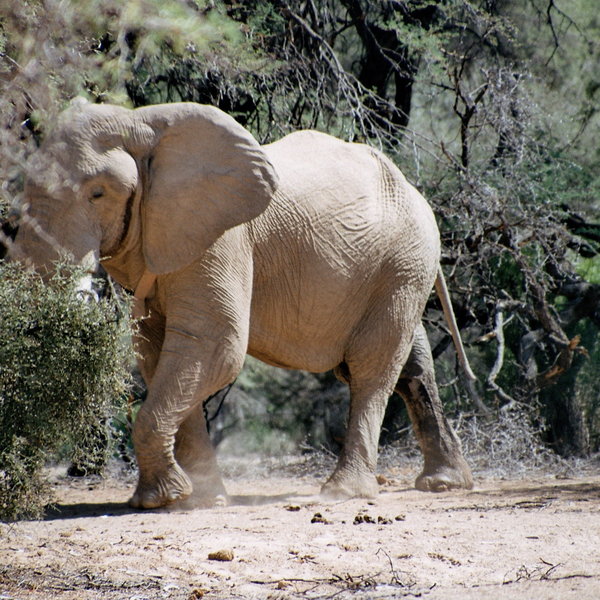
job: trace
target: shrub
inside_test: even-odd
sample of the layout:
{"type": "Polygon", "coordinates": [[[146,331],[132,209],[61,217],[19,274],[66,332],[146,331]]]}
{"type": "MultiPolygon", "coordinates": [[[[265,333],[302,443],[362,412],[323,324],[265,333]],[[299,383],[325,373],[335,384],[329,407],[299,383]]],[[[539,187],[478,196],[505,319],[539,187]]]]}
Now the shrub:
{"type": "MultiPolygon", "coordinates": [[[[107,419],[119,400],[123,400],[128,384],[127,364],[129,319],[115,300],[85,301],[77,295],[76,286],[81,273],[63,267],[46,285],[36,273],[22,270],[17,265],[0,263],[0,518],[6,520],[40,516],[47,497],[42,468],[48,458],[69,443],[82,448],[82,442],[96,429],[99,419],[107,419]]],[[[98,448],[97,452],[106,452],[105,448],[98,448]]]]}

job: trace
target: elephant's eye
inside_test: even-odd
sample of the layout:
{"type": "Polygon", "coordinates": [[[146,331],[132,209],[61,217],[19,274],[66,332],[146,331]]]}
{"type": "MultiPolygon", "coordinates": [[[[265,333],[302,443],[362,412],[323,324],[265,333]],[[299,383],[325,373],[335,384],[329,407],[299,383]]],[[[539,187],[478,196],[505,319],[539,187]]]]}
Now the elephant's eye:
{"type": "Polygon", "coordinates": [[[100,186],[95,186],[97,187],[92,188],[90,195],[90,199],[93,200],[98,199],[104,196],[104,188],[100,186]]]}

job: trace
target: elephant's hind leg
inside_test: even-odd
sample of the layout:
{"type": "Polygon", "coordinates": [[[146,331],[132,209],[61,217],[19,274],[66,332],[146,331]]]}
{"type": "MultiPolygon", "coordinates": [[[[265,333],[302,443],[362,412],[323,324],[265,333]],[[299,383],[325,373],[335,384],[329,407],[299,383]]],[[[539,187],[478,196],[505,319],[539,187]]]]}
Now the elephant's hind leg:
{"type": "Polygon", "coordinates": [[[424,457],[424,467],[415,484],[417,489],[436,492],[460,488],[472,489],[473,485],[471,472],[463,456],[460,442],[444,415],[435,380],[431,351],[424,328],[421,324],[417,328],[411,352],[402,372],[396,388],[406,404],[416,436],[424,457]]]}
{"type": "Polygon", "coordinates": [[[165,318],[155,310],[151,310],[149,316],[138,322],[138,329],[134,332],[134,345],[137,351],[138,359],[138,367],[147,386],[149,386],[156,370],[165,335],[165,318]]]}
{"type": "Polygon", "coordinates": [[[347,429],[343,448],[334,472],[322,487],[321,494],[328,499],[339,500],[357,497],[375,497],[378,492],[378,485],[375,474],[377,459],[379,433],[389,395],[388,390],[380,388],[378,384],[368,385],[367,383],[357,382],[353,378],[350,385],[351,395],[351,403],[347,429]]]}
{"type": "Polygon", "coordinates": [[[341,377],[349,382],[351,399],[347,430],[343,448],[334,472],[322,488],[322,495],[328,498],[339,499],[354,497],[374,497],[378,492],[376,473],[379,435],[388,400],[393,390],[402,367],[410,350],[412,339],[412,328],[401,327],[399,323],[389,325],[389,319],[382,318],[388,311],[387,306],[381,305],[380,311],[373,311],[358,332],[346,353],[345,369],[339,370],[341,377]]]}

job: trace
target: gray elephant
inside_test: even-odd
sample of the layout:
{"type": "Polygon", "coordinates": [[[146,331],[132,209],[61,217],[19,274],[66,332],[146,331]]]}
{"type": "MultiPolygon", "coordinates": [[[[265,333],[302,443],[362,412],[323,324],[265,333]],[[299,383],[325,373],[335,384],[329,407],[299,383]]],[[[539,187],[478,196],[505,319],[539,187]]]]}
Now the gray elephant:
{"type": "MultiPolygon", "coordinates": [[[[202,401],[235,379],[248,353],[274,366],[320,372],[331,369],[350,386],[351,404],[344,447],[335,470],[321,490],[332,499],[375,495],[378,436],[388,398],[396,388],[405,399],[426,462],[416,486],[427,491],[472,486],[472,476],[461,452],[459,441],[444,417],[435,385],[431,352],[420,320],[434,282],[450,317],[452,313],[439,268],[440,246],[438,229],[428,203],[383,154],[365,145],[348,143],[315,131],[299,131],[263,147],[234,119],[214,107],[188,103],[150,106],[133,110],[110,105],[94,105],[78,100],[65,110],[37,154],[24,197],[34,228],[23,224],[15,242],[16,255],[27,255],[38,269],[51,269],[59,248],[67,249],[73,261],[92,268],[99,262],[126,289],[134,290],[141,321],[137,343],[149,392],[135,422],[133,436],[139,471],[138,486],[130,502],[133,507],[156,508],[193,495],[197,504],[211,505],[226,495],[204,422],[202,401]]],[[[456,325],[451,317],[449,322],[458,341],[456,325]]]]}

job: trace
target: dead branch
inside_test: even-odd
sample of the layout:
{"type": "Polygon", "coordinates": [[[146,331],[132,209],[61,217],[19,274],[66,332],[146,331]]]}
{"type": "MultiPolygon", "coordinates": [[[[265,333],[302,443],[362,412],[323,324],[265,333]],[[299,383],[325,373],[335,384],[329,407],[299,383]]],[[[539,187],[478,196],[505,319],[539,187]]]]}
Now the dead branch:
{"type": "Polygon", "coordinates": [[[504,403],[514,403],[514,398],[508,394],[495,382],[501,370],[504,362],[505,346],[504,328],[505,324],[504,316],[505,302],[499,302],[496,308],[495,317],[495,326],[493,334],[497,342],[497,350],[495,362],[487,378],[487,386],[497,394],[504,403]]]}

